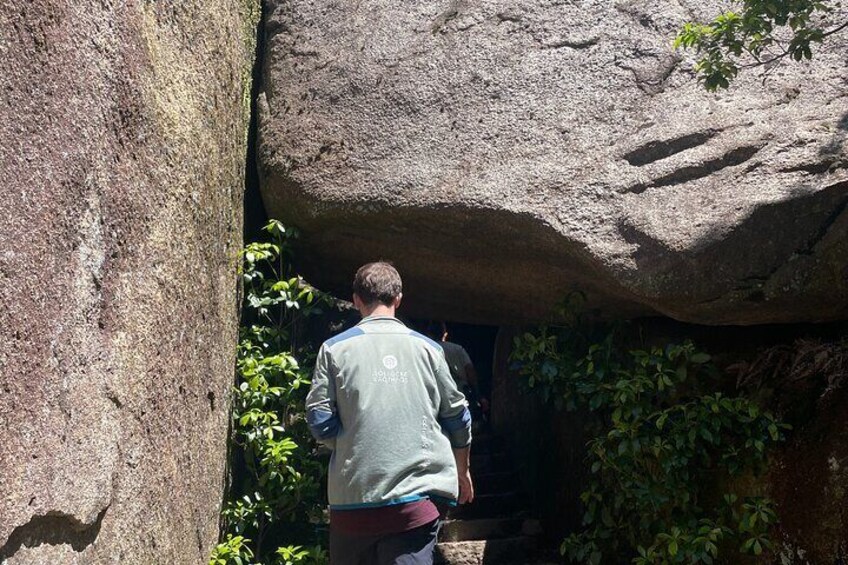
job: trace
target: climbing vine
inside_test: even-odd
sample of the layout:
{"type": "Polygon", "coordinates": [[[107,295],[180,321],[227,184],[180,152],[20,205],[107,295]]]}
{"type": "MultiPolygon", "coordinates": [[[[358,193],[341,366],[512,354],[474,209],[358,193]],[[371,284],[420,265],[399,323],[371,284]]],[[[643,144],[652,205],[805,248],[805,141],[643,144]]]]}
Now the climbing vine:
{"type": "Polygon", "coordinates": [[[763,471],[769,448],[783,439],[787,426],[743,396],[731,396],[719,391],[717,370],[708,355],[690,341],[644,348],[628,348],[620,327],[591,326],[568,308],[561,312],[566,324],[543,326],[515,338],[512,361],[527,387],[558,407],[588,411],[594,437],[588,442],[588,483],[580,497],[585,511],[581,530],[567,537],[560,551],[574,562],[597,564],[630,560],[637,565],[677,563],[713,563],[722,554],[738,551],[759,556],[773,547],[768,532],[778,519],[771,501],[751,487],[751,478],[763,471]]]}
{"type": "Polygon", "coordinates": [[[237,358],[237,383],[233,390],[231,442],[234,480],[229,498],[222,512],[227,537],[213,550],[209,565],[231,565],[266,564],[281,565],[326,563],[327,555],[320,543],[323,520],[323,492],[321,485],[325,467],[318,456],[303,415],[303,405],[309,382],[309,367],[314,360],[315,348],[302,336],[305,318],[319,314],[332,304],[330,297],[319,292],[291,271],[290,244],[296,233],[275,220],[263,227],[268,240],[248,244],[242,252],[242,270],[244,297],[237,358]]]}

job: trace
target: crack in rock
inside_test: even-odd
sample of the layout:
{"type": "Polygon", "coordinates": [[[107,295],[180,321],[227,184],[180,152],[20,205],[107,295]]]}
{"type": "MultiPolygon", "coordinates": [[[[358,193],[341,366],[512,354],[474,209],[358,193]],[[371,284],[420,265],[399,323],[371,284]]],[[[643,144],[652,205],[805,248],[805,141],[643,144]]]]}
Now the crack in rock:
{"type": "Polygon", "coordinates": [[[548,41],[541,42],[541,49],[557,49],[565,47],[575,49],[584,49],[595,45],[600,41],[600,37],[596,35],[588,37],[582,38],[563,37],[548,41]]]}
{"type": "Polygon", "coordinates": [[[437,34],[451,21],[458,17],[466,6],[465,2],[462,0],[452,0],[448,8],[441,13],[434,19],[430,27],[430,32],[433,34],[437,34]]]}
{"type": "Polygon", "coordinates": [[[686,150],[702,145],[720,133],[721,129],[708,129],[703,131],[693,133],[666,140],[653,140],[630,151],[622,157],[632,165],[637,166],[643,166],[653,162],[661,160],[686,150]]]}
{"type": "Polygon", "coordinates": [[[783,173],[801,172],[813,175],[818,175],[827,173],[831,173],[842,168],[848,168],[848,160],[841,160],[835,157],[831,159],[825,159],[815,162],[809,162],[783,168],[777,171],[783,173]]]}
{"type": "Polygon", "coordinates": [[[703,178],[728,167],[739,165],[750,159],[764,147],[764,142],[759,144],[740,146],[718,157],[693,165],[682,167],[656,179],[649,183],[642,183],[630,187],[626,191],[636,194],[640,194],[651,188],[671,186],[703,178]]]}
{"type": "MultiPolygon", "coordinates": [[[[796,255],[812,255],[815,247],[826,236],[830,229],[840,218],[848,208],[848,197],[846,197],[830,212],[819,228],[802,248],[796,250],[796,255]]],[[[845,190],[848,189],[848,181],[833,185],[827,189],[845,190]]]]}

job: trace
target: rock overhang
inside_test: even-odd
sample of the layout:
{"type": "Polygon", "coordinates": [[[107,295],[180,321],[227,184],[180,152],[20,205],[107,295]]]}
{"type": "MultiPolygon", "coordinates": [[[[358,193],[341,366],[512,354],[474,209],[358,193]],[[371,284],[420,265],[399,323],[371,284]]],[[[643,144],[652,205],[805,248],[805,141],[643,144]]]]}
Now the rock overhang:
{"type": "Polygon", "coordinates": [[[707,94],[668,46],[674,30],[688,16],[676,6],[660,9],[645,2],[576,8],[526,2],[517,7],[498,2],[441,7],[417,1],[403,10],[341,5],[319,11],[309,2],[272,3],[266,29],[268,50],[259,110],[259,160],[264,198],[269,214],[303,228],[301,264],[315,284],[346,293],[357,264],[380,257],[393,259],[406,276],[409,307],[417,313],[488,323],[546,318],[554,304],[573,289],[587,292],[590,306],[616,318],[659,314],[699,324],[744,324],[833,320],[848,317],[846,230],[848,90],[839,80],[844,39],[825,47],[812,66],[786,66],[764,89],[758,76],[741,76],[730,92],[707,94]],[[579,18],[567,10],[589,11],[579,18]]]}

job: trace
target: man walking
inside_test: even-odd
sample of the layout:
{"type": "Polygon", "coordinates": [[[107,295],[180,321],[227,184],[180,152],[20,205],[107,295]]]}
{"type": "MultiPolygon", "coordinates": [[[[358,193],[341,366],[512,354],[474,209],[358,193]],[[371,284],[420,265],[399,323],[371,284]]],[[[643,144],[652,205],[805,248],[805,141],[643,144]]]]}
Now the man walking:
{"type": "Polygon", "coordinates": [[[444,321],[431,321],[426,330],[427,335],[439,344],[442,348],[452,376],[459,390],[466,395],[472,410],[472,418],[477,426],[484,421],[484,417],[489,411],[488,400],[482,395],[477,372],[469,355],[463,346],[450,341],[447,327],[444,321]]]}
{"type": "Polygon", "coordinates": [[[307,419],[314,436],[333,450],[329,468],[328,489],[330,508],[330,558],[332,565],[432,564],[439,524],[439,511],[434,503],[471,503],[474,495],[469,469],[471,419],[466,400],[454,383],[440,345],[408,328],[394,316],[402,297],[401,277],[392,265],[382,261],[361,266],[354,279],[353,302],[364,318],[358,325],[325,342],[319,351],[311,389],[307,399],[307,419]]]}

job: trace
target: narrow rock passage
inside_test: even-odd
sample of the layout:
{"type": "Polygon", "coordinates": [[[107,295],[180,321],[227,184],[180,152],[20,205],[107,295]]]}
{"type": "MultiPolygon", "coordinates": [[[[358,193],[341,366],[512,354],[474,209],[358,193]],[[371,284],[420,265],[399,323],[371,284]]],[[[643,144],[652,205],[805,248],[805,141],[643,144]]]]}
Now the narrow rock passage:
{"type": "Polygon", "coordinates": [[[520,490],[519,480],[500,436],[489,433],[476,436],[472,445],[471,469],[476,491],[474,503],[451,511],[440,533],[440,542],[437,546],[435,562],[441,565],[452,565],[535,564],[544,562],[539,540],[542,531],[538,520],[531,517],[525,505],[526,498],[520,490]]]}

